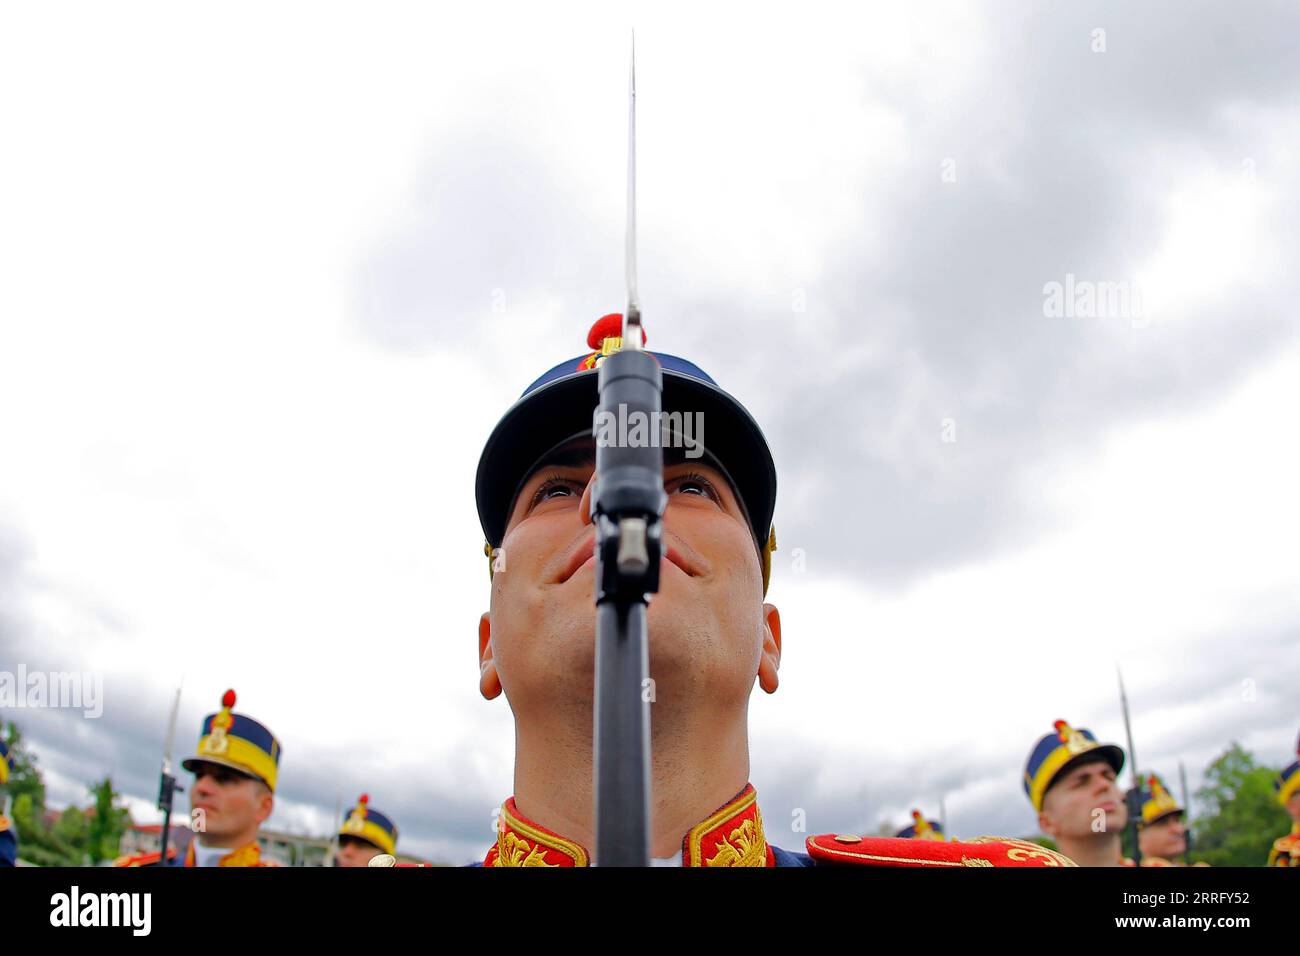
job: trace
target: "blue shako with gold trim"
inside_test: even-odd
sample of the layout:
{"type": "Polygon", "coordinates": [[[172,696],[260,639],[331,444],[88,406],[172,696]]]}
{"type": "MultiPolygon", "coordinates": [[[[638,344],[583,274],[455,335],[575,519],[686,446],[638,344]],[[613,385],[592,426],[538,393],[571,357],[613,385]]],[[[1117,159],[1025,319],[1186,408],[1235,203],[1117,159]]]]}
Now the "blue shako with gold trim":
{"type": "Polygon", "coordinates": [[[1280,803],[1284,805],[1288,802],[1293,794],[1300,790],[1300,759],[1283,769],[1274,781],[1274,787],[1280,803]]]}
{"type": "MultiPolygon", "coordinates": [[[[4,813],[0,811],[0,867],[11,867],[16,865],[17,849],[17,838],[12,822],[4,813]]],[[[0,737],[0,785],[5,784],[8,780],[15,763],[14,757],[6,741],[0,737]]]]}
{"type": "Polygon", "coordinates": [[[1100,744],[1089,730],[1072,728],[1065,720],[1056,720],[1054,724],[1054,732],[1045,735],[1036,743],[1029,756],[1024,773],[1023,787],[1035,810],[1041,812],[1044,796],[1056,777],[1083,760],[1104,759],[1118,775],[1125,762],[1125,752],[1115,744],[1100,744]]]}
{"type": "MultiPolygon", "coordinates": [[[[501,544],[515,498],[536,463],[556,446],[578,434],[593,435],[593,414],[598,404],[598,367],[603,358],[621,348],[622,314],[610,313],[596,322],[588,336],[589,353],[557,364],[533,382],[496,425],[485,446],[478,465],[475,490],[477,506],[489,556],[501,544]]],[[[770,553],[776,547],[772,524],[776,495],[776,469],[768,444],[759,426],[741,403],[720,388],[714,380],[691,361],[663,353],[650,353],[660,362],[663,378],[663,412],[669,416],[678,413],[683,423],[704,422],[705,432],[698,437],[731,483],[748,517],[761,561],[765,589],[770,575],[770,553]]]]}
{"type": "Polygon", "coordinates": [[[1159,776],[1153,772],[1142,780],[1139,792],[1140,814],[1139,826],[1148,826],[1175,814],[1181,816],[1185,811],[1170,793],[1159,776]]]}
{"type": "Polygon", "coordinates": [[[2,738],[0,738],[0,785],[6,784],[15,765],[15,759],[7,742],[2,738]]]}
{"type": "Polygon", "coordinates": [[[216,713],[207,715],[203,721],[196,754],[184,760],[182,766],[192,773],[203,763],[218,764],[263,781],[271,791],[275,790],[281,750],[280,744],[268,728],[248,715],[232,713],[237,698],[234,689],[225,692],[222,698],[222,709],[216,713]]]}
{"type": "Polygon", "coordinates": [[[913,823],[900,830],[894,835],[898,838],[913,839],[923,839],[943,841],[947,839],[942,824],[937,821],[927,820],[919,810],[912,810],[913,823]]]}
{"type": "Polygon", "coordinates": [[[339,837],[352,837],[366,841],[386,853],[395,856],[398,833],[396,825],[384,814],[370,807],[368,795],[363,794],[359,797],[357,805],[353,807],[345,818],[339,831],[339,837]]]}

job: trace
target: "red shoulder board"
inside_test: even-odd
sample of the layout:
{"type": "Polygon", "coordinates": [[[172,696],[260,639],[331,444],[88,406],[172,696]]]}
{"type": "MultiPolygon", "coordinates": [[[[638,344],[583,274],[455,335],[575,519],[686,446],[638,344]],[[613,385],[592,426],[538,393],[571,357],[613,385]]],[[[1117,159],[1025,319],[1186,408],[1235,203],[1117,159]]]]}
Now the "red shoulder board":
{"type": "Polygon", "coordinates": [[[879,837],[861,838],[852,834],[826,834],[809,837],[806,841],[807,853],[820,863],[871,866],[932,867],[1074,867],[1075,863],[1060,853],[1030,842],[1014,839],[985,837],[963,842],[879,837]]]}
{"type": "MultiPolygon", "coordinates": [[[[145,853],[121,856],[114,860],[113,867],[141,867],[158,865],[161,860],[161,851],[153,851],[145,853]]],[[[168,861],[176,860],[177,854],[175,847],[168,847],[168,861]]]]}

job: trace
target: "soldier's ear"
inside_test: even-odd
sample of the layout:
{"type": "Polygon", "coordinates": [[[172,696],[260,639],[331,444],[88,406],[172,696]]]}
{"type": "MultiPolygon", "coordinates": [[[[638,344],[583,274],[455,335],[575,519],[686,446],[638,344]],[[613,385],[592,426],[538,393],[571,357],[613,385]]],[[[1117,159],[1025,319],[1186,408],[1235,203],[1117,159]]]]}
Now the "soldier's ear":
{"type": "Polygon", "coordinates": [[[495,666],[493,649],[491,641],[491,632],[490,613],[486,612],[481,615],[479,626],[480,691],[483,697],[488,700],[492,700],[501,694],[502,686],[495,666]]]}
{"type": "Polygon", "coordinates": [[[1054,818],[1045,812],[1038,813],[1038,824],[1041,832],[1045,835],[1054,839],[1058,837],[1059,832],[1055,822],[1054,818]]]}
{"type": "Polygon", "coordinates": [[[264,785],[259,796],[257,814],[257,821],[259,825],[264,822],[272,815],[274,799],[272,791],[264,785]]]}
{"type": "Polygon", "coordinates": [[[763,642],[759,662],[758,677],[760,685],[764,691],[770,694],[775,692],[779,684],[778,674],[781,654],[781,625],[779,612],[773,604],[764,603],[763,608],[764,615],[763,642]]]}

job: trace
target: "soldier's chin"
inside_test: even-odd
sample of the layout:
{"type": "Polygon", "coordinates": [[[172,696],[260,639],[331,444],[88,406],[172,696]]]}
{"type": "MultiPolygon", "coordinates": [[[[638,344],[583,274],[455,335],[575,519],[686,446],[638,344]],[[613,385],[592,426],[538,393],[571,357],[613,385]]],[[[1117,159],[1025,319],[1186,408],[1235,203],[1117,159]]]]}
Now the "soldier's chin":
{"type": "MultiPolygon", "coordinates": [[[[647,611],[648,643],[651,659],[652,675],[656,680],[683,671],[690,673],[710,672],[714,663],[733,668],[736,650],[718,636],[731,633],[734,625],[738,632],[741,626],[720,613],[709,593],[693,578],[674,568],[672,575],[661,578],[661,590],[651,597],[647,611]]],[[[545,647],[548,665],[572,676],[594,675],[596,616],[593,590],[564,596],[564,614],[557,614],[558,607],[537,608],[536,613],[548,620],[549,626],[540,641],[534,635],[534,642],[545,647]]]]}
{"type": "MultiPolygon", "coordinates": [[[[664,663],[680,658],[693,665],[699,665],[700,648],[691,646],[692,640],[699,642],[705,632],[689,620],[681,605],[657,594],[652,600],[647,611],[648,644],[655,662],[664,663]]],[[[594,604],[570,620],[569,626],[551,631],[553,654],[563,655],[563,648],[569,648],[568,665],[570,669],[594,672],[594,659],[596,636],[596,612],[594,604]]]]}
{"type": "Polygon", "coordinates": [[[204,833],[198,834],[202,842],[214,845],[219,843],[235,833],[239,832],[238,828],[227,826],[224,817],[214,817],[209,813],[204,833]]]}

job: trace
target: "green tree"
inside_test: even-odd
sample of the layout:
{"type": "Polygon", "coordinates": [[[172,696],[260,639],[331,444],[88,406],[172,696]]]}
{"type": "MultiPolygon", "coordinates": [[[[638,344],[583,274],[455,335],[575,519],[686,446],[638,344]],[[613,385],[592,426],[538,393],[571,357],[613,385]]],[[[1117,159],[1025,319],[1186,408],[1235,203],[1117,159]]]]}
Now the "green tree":
{"type": "Polygon", "coordinates": [[[1263,866],[1273,841],[1288,829],[1289,818],[1276,799],[1272,784],[1278,773],[1276,769],[1258,765],[1252,755],[1235,742],[1207,768],[1204,784],[1195,794],[1205,813],[1193,823],[1192,859],[1216,866],[1263,866]]]}
{"type": "Polygon", "coordinates": [[[1059,847],[1053,839],[1045,835],[1039,834],[1022,837],[1019,839],[1037,844],[1055,852],[1060,852],[1059,847]]]}
{"type": "Polygon", "coordinates": [[[31,796],[34,804],[43,808],[45,803],[45,791],[44,784],[36,765],[36,757],[27,750],[19,728],[11,721],[6,726],[0,726],[15,762],[5,786],[16,802],[19,797],[26,794],[31,796]]]}
{"type": "Polygon", "coordinates": [[[72,817],[65,823],[62,816],[54,828],[45,826],[45,789],[35,755],[28,750],[17,725],[9,721],[4,733],[14,759],[14,766],[5,787],[13,796],[13,820],[18,839],[18,855],[23,861],[42,866],[80,866],[86,862],[84,844],[78,845],[67,837],[76,835],[77,825],[72,817]]]}
{"type": "Polygon", "coordinates": [[[65,843],[83,852],[87,841],[88,826],[85,814],[79,809],[75,807],[68,807],[60,815],[51,830],[54,835],[65,843]]]}
{"type": "Polygon", "coordinates": [[[120,795],[114,791],[110,777],[105,777],[102,781],[88,788],[95,801],[95,811],[88,821],[87,843],[86,848],[92,863],[97,864],[105,860],[115,858],[119,852],[121,837],[129,825],[130,819],[128,809],[116,805],[120,795]]]}
{"type": "Polygon", "coordinates": [[[18,852],[20,859],[37,866],[70,866],[81,865],[84,861],[84,856],[80,851],[44,825],[43,818],[44,808],[34,802],[32,792],[26,792],[15,799],[13,806],[13,819],[19,838],[18,852]]]}

